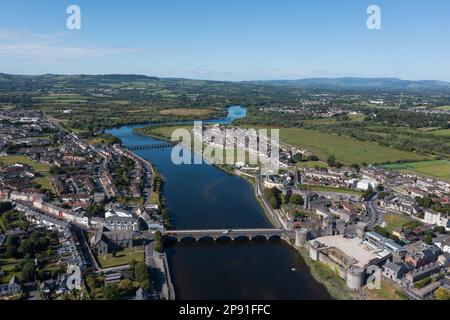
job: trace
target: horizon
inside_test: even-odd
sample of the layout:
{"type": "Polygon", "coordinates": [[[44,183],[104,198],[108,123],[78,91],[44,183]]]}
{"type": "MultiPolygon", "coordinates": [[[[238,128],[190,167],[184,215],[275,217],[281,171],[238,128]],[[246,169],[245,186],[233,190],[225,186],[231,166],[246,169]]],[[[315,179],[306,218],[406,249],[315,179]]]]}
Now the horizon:
{"type": "Polygon", "coordinates": [[[275,1],[269,0],[263,2],[252,0],[242,3],[236,0],[225,3],[213,3],[203,0],[186,2],[175,0],[168,2],[132,0],[126,3],[112,1],[107,4],[85,0],[69,1],[45,0],[31,3],[19,0],[0,8],[0,69],[3,73],[35,75],[40,74],[128,74],[149,75],[161,78],[176,78],[221,81],[251,81],[354,77],[359,78],[397,78],[412,81],[427,79],[450,82],[450,62],[446,57],[450,44],[443,40],[450,32],[450,24],[445,12],[449,12],[450,4],[447,0],[427,1],[379,1],[355,0],[339,3],[329,0],[323,0],[313,3],[302,3],[292,0],[275,1]],[[368,18],[367,9],[372,4],[379,5],[381,12],[381,30],[368,30],[366,23],[368,18]],[[81,11],[80,30],[68,30],[66,23],[70,15],[65,11],[72,4],[79,6],[81,11]]]}
{"type": "Polygon", "coordinates": [[[28,76],[32,77],[49,76],[134,76],[151,78],[164,79],[186,80],[201,81],[224,82],[232,82],[236,83],[243,82],[261,82],[284,81],[291,81],[314,80],[338,80],[345,79],[368,80],[395,80],[409,82],[440,82],[450,84],[450,81],[439,80],[433,79],[420,79],[416,80],[399,78],[386,76],[387,77],[353,77],[349,76],[337,77],[313,77],[285,79],[271,79],[233,80],[207,79],[197,78],[178,77],[176,76],[171,77],[151,75],[130,73],[120,73],[76,74],[51,73],[29,74],[19,74],[0,72],[0,74],[12,76],[28,76]]]}

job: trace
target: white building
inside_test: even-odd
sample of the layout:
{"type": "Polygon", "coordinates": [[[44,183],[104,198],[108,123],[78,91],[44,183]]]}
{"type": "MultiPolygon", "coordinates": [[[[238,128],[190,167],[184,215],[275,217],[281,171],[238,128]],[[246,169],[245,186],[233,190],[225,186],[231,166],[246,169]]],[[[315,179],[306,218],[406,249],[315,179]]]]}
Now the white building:
{"type": "Polygon", "coordinates": [[[424,220],[426,224],[430,225],[434,225],[443,227],[447,230],[445,231],[450,231],[450,222],[447,215],[442,214],[442,213],[431,210],[426,210],[424,220]]]}
{"type": "Polygon", "coordinates": [[[376,189],[377,188],[379,184],[376,181],[367,179],[362,179],[364,180],[360,180],[357,184],[357,189],[359,190],[366,191],[368,190],[370,186],[374,189],[376,189]]]}

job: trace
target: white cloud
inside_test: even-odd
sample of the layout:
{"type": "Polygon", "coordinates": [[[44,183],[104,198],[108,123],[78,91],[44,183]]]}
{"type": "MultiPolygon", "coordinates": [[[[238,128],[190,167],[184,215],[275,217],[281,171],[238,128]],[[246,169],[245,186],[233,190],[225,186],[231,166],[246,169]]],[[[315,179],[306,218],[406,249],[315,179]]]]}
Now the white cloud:
{"type": "Polygon", "coordinates": [[[38,60],[55,59],[59,60],[66,59],[93,58],[103,57],[118,54],[125,54],[135,52],[134,50],[117,48],[87,47],[71,47],[47,45],[21,44],[6,44],[4,45],[0,44],[0,56],[4,57],[34,59],[38,60]]]}
{"type": "Polygon", "coordinates": [[[61,60],[68,59],[97,58],[120,54],[128,54],[136,51],[136,50],[120,48],[98,47],[76,46],[69,46],[60,44],[62,40],[75,34],[75,32],[63,32],[43,34],[31,33],[26,31],[10,30],[0,30],[0,57],[9,58],[29,59],[34,60],[61,60]]]}

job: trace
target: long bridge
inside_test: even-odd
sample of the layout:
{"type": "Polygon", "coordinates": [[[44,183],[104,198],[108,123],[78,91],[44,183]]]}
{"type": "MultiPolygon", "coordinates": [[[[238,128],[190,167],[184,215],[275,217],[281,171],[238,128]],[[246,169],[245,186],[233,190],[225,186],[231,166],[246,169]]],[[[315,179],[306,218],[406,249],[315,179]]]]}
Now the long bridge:
{"type": "Polygon", "coordinates": [[[167,142],[167,143],[156,144],[140,145],[128,146],[124,146],[125,149],[132,151],[141,150],[158,149],[173,148],[175,144],[167,142]]]}
{"type": "Polygon", "coordinates": [[[220,239],[228,239],[235,240],[239,238],[244,238],[252,240],[259,238],[271,239],[272,238],[281,238],[295,240],[296,235],[295,231],[280,229],[238,229],[234,230],[220,229],[213,229],[209,230],[174,230],[164,231],[162,234],[163,238],[168,239],[174,239],[180,241],[187,239],[191,239],[198,241],[205,239],[219,240],[220,239]]]}

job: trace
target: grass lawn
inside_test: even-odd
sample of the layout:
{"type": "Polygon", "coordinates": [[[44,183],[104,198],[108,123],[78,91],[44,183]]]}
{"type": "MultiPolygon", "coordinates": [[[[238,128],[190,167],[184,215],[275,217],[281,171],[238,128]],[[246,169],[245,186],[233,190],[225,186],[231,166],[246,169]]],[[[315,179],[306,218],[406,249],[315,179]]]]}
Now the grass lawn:
{"type": "Polygon", "coordinates": [[[401,215],[395,214],[385,214],[384,217],[384,221],[386,225],[385,229],[389,232],[391,233],[396,229],[401,227],[407,223],[412,221],[416,221],[409,217],[401,215]]]}
{"type": "Polygon", "coordinates": [[[51,191],[52,190],[50,176],[48,173],[45,173],[44,176],[33,179],[33,183],[34,182],[40,185],[43,189],[51,191]]]}
{"type": "Polygon", "coordinates": [[[346,165],[368,163],[381,163],[389,161],[406,160],[421,160],[428,159],[428,157],[418,154],[381,146],[379,144],[371,142],[365,142],[349,137],[338,136],[311,130],[293,128],[291,129],[280,129],[280,137],[283,142],[303,148],[309,149],[323,160],[327,159],[330,155],[334,155],[338,161],[346,165]]]}
{"type": "Polygon", "coordinates": [[[434,177],[450,181],[450,161],[442,160],[437,160],[433,161],[426,161],[398,164],[386,165],[381,167],[390,170],[398,170],[404,173],[409,173],[422,175],[434,177]]]}
{"type": "Polygon", "coordinates": [[[381,289],[377,290],[369,290],[368,288],[364,288],[365,293],[367,294],[370,300],[407,300],[406,296],[403,294],[396,288],[392,285],[382,280],[381,285],[381,289]]]}
{"type": "Polygon", "coordinates": [[[157,204],[155,205],[161,206],[161,200],[160,193],[158,192],[152,192],[151,196],[151,200],[149,201],[153,204],[157,204]]]}
{"type": "Polygon", "coordinates": [[[13,156],[0,157],[0,162],[4,163],[6,165],[11,165],[19,163],[31,166],[35,171],[44,172],[48,172],[49,170],[49,166],[45,164],[36,162],[30,159],[23,155],[11,155],[13,156]]]}
{"type": "Polygon", "coordinates": [[[111,254],[104,256],[99,256],[98,259],[100,264],[102,268],[108,268],[126,265],[131,263],[133,259],[138,262],[144,260],[144,251],[143,247],[136,247],[133,249],[126,249],[123,251],[117,253],[115,259],[111,254]]]}
{"type": "Polygon", "coordinates": [[[437,130],[429,131],[427,133],[437,136],[446,137],[450,137],[450,129],[445,129],[441,130],[437,130]]]}
{"type": "Polygon", "coordinates": [[[51,191],[51,183],[49,171],[49,166],[45,164],[36,162],[30,159],[23,155],[14,155],[12,156],[0,157],[0,163],[7,165],[11,165],[19,163],[31,166],[35,171],[39,172],[44,176],[40,177],[36,177],[33,181],[34,182],[41,185],[45,189],[51,191]]]}
{"type": "Polygon", "coordinates": [[[155,127],[151,127],[145,128],[141,131],[140,129],[137,133],[147,134],[152,136],[161,137],[162,139],[171,140],[172,134],[175,130],[180,129],[185,129],[189,131],[190,132],[192,131],[193,127],[192,125],[188,125],[184,126],[171,126],[155,127]]]}
{"type": "Polygon", "coordinates": [[[165,109],[160,111],[161,116],[162,115],[166,115],[187,116],[198,116],[207,115],[216,112],[216,110],[204,108],[205,109],[195,108],[172,108],[170,109],[165,109]]]}
{"type": "Polygon", "coordinates": [[[11,258],[7,258],[9,259],[0,259],[0,270],[4,271],[5,275],[1,277],[0,278],[0,283],[3,284],[7,283],[13,276],[20,276],[20,272],[15,272],[14,270],[16,265],[20,263],[22,261],[17,259],[11,258]]]}
{"type": "Polygon", "coordinates": [[[323,186],[314,186],[304,185],[302,186],[308,187],[311,191],[322,192],[332,192],[341,193],[352,194],[360,196],[362,195],[362,193],[352,189],[338,188],[323,186]]]}
{"type": "Polygon", "coordinates": [[[320,161],[308,161],[306,162],[300,162],[295,165],[299,168],[328,168],[328,167],[327,163],[320,161]]]}
{"type": "MultiPolygon", "coordinates": [[[[326,160],[330,155],[334,155],[338,161],[346,165],[368,163],[381,163],[389,161],[408,160],[412,161],[429,159],[429,157],[418,154],[381,146],[377,143],[360,141],[354,138],[338,136],[311,130],[292,128],[294,129],[280,129],[280,137],[283,142],[303,148],[309,149],[323,160],[326,160]]],[[[143,129],[144,133],[166,139],[170,139],[173,131],[181,127],[191,132],[192,128],[191,124],[185,126],[177,126],[155,127],[143,129]]]]}
{"type": "Polygon", "coordinates": [[[450,106],[440,106],[433,109],[437,110],[450,111],[450,106]]]}

